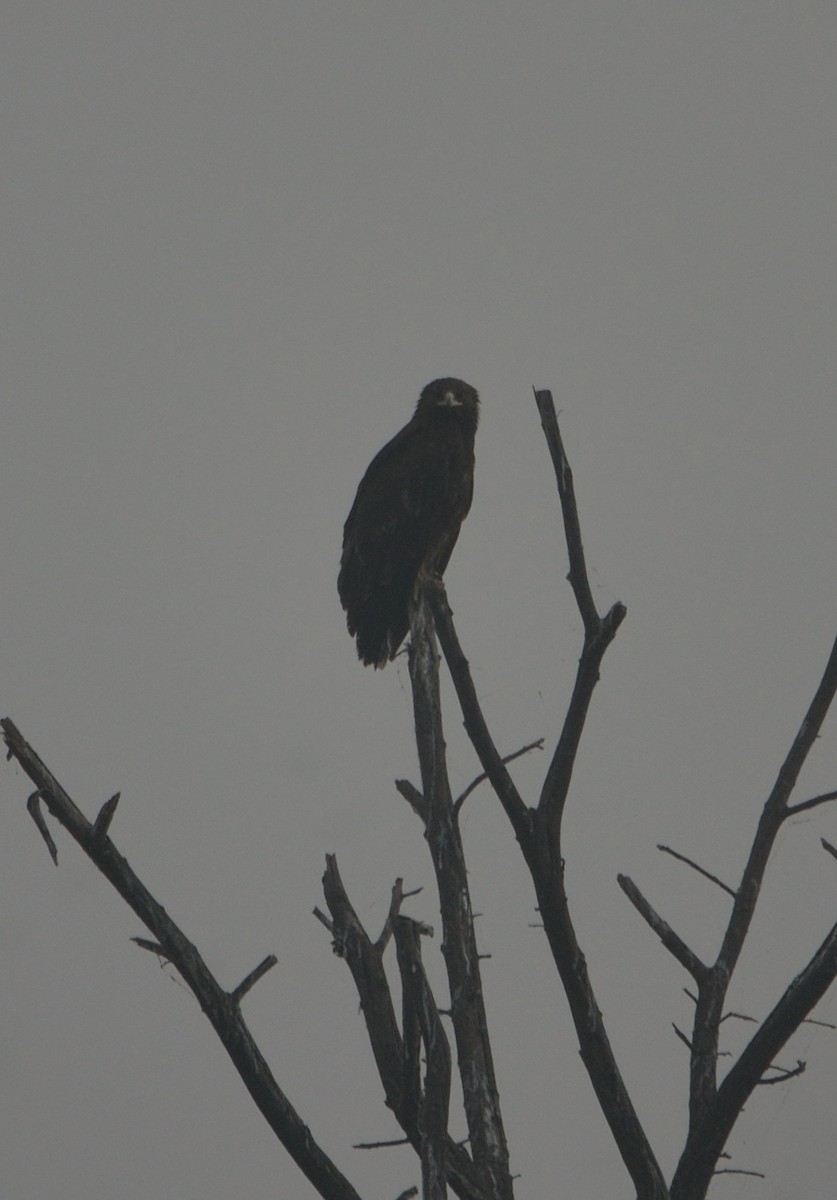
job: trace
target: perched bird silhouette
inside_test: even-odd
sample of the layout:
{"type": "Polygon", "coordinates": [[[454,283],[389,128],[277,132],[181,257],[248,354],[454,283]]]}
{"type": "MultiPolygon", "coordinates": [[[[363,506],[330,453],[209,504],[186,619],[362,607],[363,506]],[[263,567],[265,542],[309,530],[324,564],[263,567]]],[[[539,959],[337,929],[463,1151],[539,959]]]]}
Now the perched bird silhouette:
{"type": "Polygon", "coordinates": [[[475,435],[479,416],[479,395],[473,387],[457,378],[440,378],[428,384],[421,393],[413,418],[374,457],[361,481],[345,525],[338,589],[350,633],[356,637],[358,656],[364,664],[380,668],[393,658],[409,629],[410,605],[425,577],[443,574],[472,501],[475,435]]]}

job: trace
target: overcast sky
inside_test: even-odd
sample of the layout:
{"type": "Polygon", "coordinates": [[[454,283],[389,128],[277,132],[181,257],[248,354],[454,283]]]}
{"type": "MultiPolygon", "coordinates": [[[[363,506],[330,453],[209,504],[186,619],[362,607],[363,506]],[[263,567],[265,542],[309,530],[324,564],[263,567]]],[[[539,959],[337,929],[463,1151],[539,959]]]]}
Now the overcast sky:
{"type": "MultiPolygon", "coordinates": [[[[837,302],[837,11],[832,0],[394,3],[32,0],[7,3],[2,20],[2,423],[0,427],[0,703],[88,816],[121,789],[113,840],[230,988],[270,951],[280,962],[248,998],[244,1013],[292,1102],[365,1199],[389,1200],[420,1177],[410,1151],[352,1151],[351,1143],[393,1137],[347,970],[314,917],[325,853],[335,851],[357,911],[376,935],[396,876],[425,889],[408,912],[437,924],[422,830],[391,782],[417,776],[406,665],[361,669],[334,588],[343,521],[369,458],[408,419],[422,385],[440,374],[463,376],[482,394],[474,505],[446,576],[457,626],[500,749],[557,736],[580,647],[555,487],[530,388],[553,389],[575,477],[594,593],[601,611],[620,598],[629,612],[604,665],[567,813],[568,892],[615,1049],[658,1156],[670,1172],[686,1129],[687,1054],[670,1027],[690,1022],[685,976],[622,897],[614,876],[624,870],[702,956],[714,955],[728,909],[723,893],[654,850],[665,841],[735,884],[761,805],[818,682],[837,628],[835,322],[837,302]]],[[[264,1124],[188,991],[128,940],[143,928],[63,833],[56,871],[24,808],[29,781],[11,764],[0,775],[0,940],[2,947],[0,1186],[4,1200],[312,1199],[313,1192],[264,1124]]],[[[464,826],[501,1090],[520,1200],[632,1194],[582,1068],[514,839],[494,797],[482,788],[466,804],[464,826]]],[[[837,1173],[834,1121],[837,1035],[806,1025],[781,1061],[808,1060],[804,1078],[755,1095],[729,1146],[733,1166],[766,1172],[767,1181],[732,1175],[715,1183],[718,1200],[824,1200],[837,1173]]],[[[837,840],[837,813],[820,808],[782,831],[731,1004],[763,1017],[834,922],[835,867],[818,838],[837,840]]],[[[831,714],[794,798],[837,787],[837,714],[831,714]]],[[[451,703],[447,721],[453,784],[463,788],[479,769],[451,703]]],[[[534,803],[547,757],[518,763],[514,775],[534,803]]],[[[728,1047],[741,1047],[748,1026],[727,1024],[728,1047]]],[[[837,1021],[833,995],[816,1015],[837,1021]]]]}

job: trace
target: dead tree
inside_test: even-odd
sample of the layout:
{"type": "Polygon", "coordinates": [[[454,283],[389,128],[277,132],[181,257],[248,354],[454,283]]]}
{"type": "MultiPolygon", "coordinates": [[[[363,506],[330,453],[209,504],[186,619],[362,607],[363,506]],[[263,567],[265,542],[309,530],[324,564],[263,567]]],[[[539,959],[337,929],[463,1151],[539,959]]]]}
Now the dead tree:
{"type": "MultiPolygon", "coordinates": [[[[740,883],[733,889],[687,858],[660,846],[723,888],[730,896],[730,915],[714,962],[704,962],[651,906],[631,879],[619,876],[623,892],[691,980],[695,1014],[690,1035],[680,1034],[690,1053],[689,1124],[685,1144],[671,1180],[667,1182],[633,1104],[612,1049],[568,905],[564,884],[562,821],[580,740],[605,653],[626,615],[619,602],[600,617],[589,586],[573,484],[549,391],[535,396],[555,472],[569,557],[569,579],[585,629],[579,665],[563,724],[536,803],[525,802],[508,771],[508,762],[537,743],[503,758],[486,725],[441,581],[428,582],[412,611],[409,662],[422,787],[400,779],[395,785],[422,823],[436,879],[447,990],[442,1010],[422,965],[421,938],[429,928],[402,915],[403,884],[396,879],[383,931],[373,940],[361,923],[344,888],[334,855],[327,855],[323,887],[328,914],[315,910],[352,973],[386,1102],[419,1158],[424,1200],[442,1200],[449,1188],[463,1200],[513,1200],[513,1186],[485,1008],[459,814],[466,794],[453,798],[448,775],[439,688],[438,635],[469,736],[487,778],[503,808],[529,870],[545,934],[568,1001],[584,1066],[639,1200],[703,1200],[742,1107],[758,1084],[793,1077],[805,1068],[770,1074],[776,1056],[821,998],[837,974],[837,925],[833,926],[808,964],[790,983],[729,1069],[719,1079],[719,1034],[729,987],[748,933],[775,837],[787,818],[837,799],[837,790],[790,804],[797,777],[819,733],[837,687],[837,640],[821,680],[763,808],[740,883]],[[445,1026],[449,1016],[468,1132],[467,1147],[452,1140],[448,1125],[453,1053],[445,1026]],[[384,964],[392,944],[400,981],[400,1021],[384,964]]],[[[324,1200],[358,1200],[358,1193],[327,1156],[278,1085],[243,1020],[241,1001],[276,961],[269,955],[232,992],[221,989],[197,950],[135,875],[108,835],[120,796],[111,797],[91,823],[81,812],[8,718],[1,723],[7,748],[36,786],[27,805],[55,860],[58,856],[40,804],[68,831],[134,911],[152,935],[137,944],[171,962],[194,993],[262,1114],[297,1164],[324,1200]]]]}

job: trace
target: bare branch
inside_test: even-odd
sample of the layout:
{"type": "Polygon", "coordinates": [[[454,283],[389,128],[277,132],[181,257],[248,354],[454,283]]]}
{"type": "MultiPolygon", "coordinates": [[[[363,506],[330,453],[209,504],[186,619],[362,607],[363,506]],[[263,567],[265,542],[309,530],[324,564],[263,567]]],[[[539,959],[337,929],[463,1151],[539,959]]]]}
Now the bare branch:
{"type": "Polygon", "coordinates": [[[545,438],[552,459],[563,516],[566,541],[569,558],[569,578],[584,625],[586,638],[592,638],[598,634],[601,622],[595,607],[588,579],[573,482],[573,474],[566,455],[558,424],[551,391],[533,389],[545,438]]]}
{"type": "Polygon", "coordinates": [[[824,849],[833,856],[837,859],[837,849],[834,845],[824,838],[821,838],[821,844],[824,849]]]}
{"type": "Polygon", "coordinates": [[[392,1139],[382,1141],[353,1143],[353,1149],[361,1149],[366,1150],[396,1147],[410,1145],[409,1139],[405,1137],[392,1139]]]}
{"type": "MultiPolygon", "coordinates": [[[[457,815],[465,801],[480,784],[488,779],[488,774],[484,771],[473,779],[456,800],[454,808],[457,815]]],[[[501,762],[506,765],[534,749],[543,749],[545,739],[541,737],[531,742],[512,753],[503,757],[501,762]]]]}
{"type": "Polygon", "coordinates": [[[731,1019],[736,1019],[750,1023],[758,1024],[758,1020],[751,1016],[734,1011],[727,1011],[721,1018],[721,1023],[731,1019]]]}
{"type": "Polygon", "coordinates": [[[789,1039],[821,998],[837,975],[837,925],[835,925],[804,970],[796,977],[754,1035],[719,1087],[712,1103],[706,1106],[701,1120],[690,1127],[687,1143],[671,1184],[671,1200],[703,1195],[728,1137],[745,1103],[789,1039]]]}
{"type": "Polygon", "coordinates": [[[392,934],[393,923],[398,914],[405,895],[403,891],[403,881],[401,877],[395,880],[391,893],[390,905],[387,917],[381,932],[375,944],[377,952],[382,955],[392,934]]]}
{"type": "Polygon", "coordinates": [[[134,911],[159,944],[160,951],[174,965],[199,1002],[257,1106],[282,1144],[321,1196],[331,1200],[359,1200],[357,1192],[313,1139],[311,1132],[280,1089],[240,1013],[238,1005],[221,988],[196,949],[143,884],[109,839],[97,839],[94,825],[88,821],[8,718],[0,722],[8,749],[34,783],[53,817],[63,826],[134,911]]]}
{"type": "Polygon", "coordinates": [[[800,771],[819,733],[837,689],[837,640],[835,638],[823,676],[794,741],[781,767],[774,787],[766,803],[766,807],[772,810],[785,811],[788,799],[796,783],[800,771]]]}
{"type": "Polygon", "coordinates": [[[453,624],[452,613],[441,581],[431,580],[426,585],[425,592],[432,609],[436,629],[459,701],[466,731],[497,796],[503,806],[519,840],[529,832],[532,816],[524,803],[492,739],[480,707],[467,660],[463,652],[453,624]]]}
{"type": "Polygon", "coordinates": [[[554,469],[563,518],[569,562],[569,579],[584,626],[584,643],[574,688],[559,740],[544,782],[538,807],[559,823],[570,784],[579,742],[603,657],[626,614],[625,606],[616,602],[603,619],[599,616],[593,600],[587,572],[572,474],[559,429],[551,391],[534,389],[535,398],[554,469]]]}
{"type": "Polygon", "coordinates": [[[129,939],[139,947],[168,961],[162,946],[157,942],[142,938],[137,936],[129,939]]]}
{"type": "Polygon", "coordinates": [[[772,1076],[764,1076],[758,1080],[758,1086],[767,1086],[779,1083],[783,1083],[804,1073],[808,1065],[803,1060],[797,1060],[796,1068],[786,1069],[776,1067],[772,1068],[778,1073],[772,1076]]]}
{"type": "Polygon", "coordinates": [[[400,795],[407,801],[422,821],[426,827],[428,816],[428,806],[424,796],[408,779],[396,779],[395,786],[400,795]]]}
{"type": "Polygon", "coordinates": [[[313,910],[313,914],[329,932],[334,932],[334,924],[316,905],[313,910]]]}
{"type": "Polygon", "coordinates": [[[831,791],[813,797],[809,799],[788,807],[785,811],[785,819],[832,801],[837,800],[837,791],[831,791]]]}
{"type": "Polygon", "coordinates": [[[580,739],[604,655],[626,615],[625,605],[616,602],[603,619],[599,617],[593,601],[587,573],[571,469],[563,445],[551,393],[547,390],[535,390],[535,397],[554,468],[563,517],[569,560],[569,579],[584,626],[584,643],[572,696],[555,752],[543,785],[538,807],[555,822],[560,823],[571,780],[580,739]]]}
{"type": "MultiPolygon", "coordinates": [[[[346,960],[357,989],[371,1047],[385,1095],[385,1101],[415,1149],[420,1150],[420,1135],[417,1124],[417,1109],[410,1087],[404,1085],[412,1070],[407,1065],[407,1051],[396,1021],[388,980],[383,966],[382,935],[374,944],[364,929],[349,899],[339,873],[335,856],[327,855],[323,886],[330,913],[335,952],[346,960]]],[[[449,1139],[446,1151],[449,1184],[463,1200],[495,1200],[482,1187],[473,1163],[465,1150],[449,1139]]]]}
{"type": "Polygon", "coordinates": [[[238,985],[229,995],[231,1000],[238,1005],[244,997],[266,973],[276,965],[278,961],[275,955],[271,954],[265,957],[238,985]]]}
{"type": "Polygon", "coordinates": [[[425,1046],[426,1067],[423,1091],[418,1084],[418,1054],[415,1055],[416,1088],[419,1094],[418,1119],[424,1200],[444,1200],[446,1193],[446,1170],[447,1129],[451,1079],[450,1049],[422,963],[420,949],[420,927],[408,918],[396,917],[392,923],[401,978],[404,1013],[404,1028],[416,1027],[425,1046]]]}
{"type": "MultiPolygon", "coordinates": [[[[762,1044],[758,1032],[721,1087],[717,1088],[717,1068],[719,1028],[728,987],[739,958],[754,913],[766,867],[777,834],[788,812],[787,803],[800,771],[820,731],[837,687],[837,643],[835,639],[821,680],[763,808],[718,956],[700,989],[695,1013],[690,1078],[690,1129],[685,1149],[672,1182],[672,1200],[701,1193],[694,1189],[707,1186],[720,1151],[742,1105],[776,1052],[758,1058],[758,1070],[754,1070],[747,1051],[762,1044]],[[734,1099],[740,1104],[734,1115],[729,1111],[734,1099]],[[724,1130],[724,1137],[718,1141],[719,1131],[724,1130]],[[713,1136],[706,1132],[712,1125],[713,1136]]],[[[800,1010],[785,1037],[785,1041],[808,1012],[800,1010]]],[[[784,1011],[796,1014],[795,1006],[787,1004],[784,1011]]]]}
{"type": "Polygon", "coordinates": [[[713,1171],[713,1176],[724,1175],[742,1175],[765,1179],[766,1176],[761,1172],[740,1168],[720,1168],[713,1171]]]}
{"type": "Polygon", "coordinates": [[[447,769],[439,683],[439,660],[428,598],[444,596],[441,582],[429,582],[411,609],[409,661],[417,745],[424,798],[428,806],[425,831],[437,884],[442,925],[442,950],[447,972],[458,1067],[473,1159],[484,1181],[485,1190],[502,1200],[511,1200],[512,1193],[507,1150],[483,996],[467,869],[452,799],[447,769]]]}
{"type": "Polygon", "coordinates": [[[107,835],[120,798],[121,793],[117,792],[108,799],[103,805],[94,821],[93,832],[95,839],[100,843],[104,842],[107,835]]]}
{"type": "MultiPolygon", "coordinates": [[[[40,808],[41,790],[37,789],[29,796],[27,802],[27,810],[35,823],[49,851],[53,861],[56,867],[58,863],[57,848],[47,826],[40,808]]],[[[11,757],[10,749],[7,756],[11,757]]]]}
{"type": "Polygon", "coordinates": [[[685,943],[656,912],[629,877],[621,874],[616,877],[619,885],[630,901],[660,939],[664,946],[693,977],[698,984],[705,977],[708,969],[685,943]]]}
{"type": "Polygon", "coordinates": [[[428,589],[438,633],[462,710],[466,729],[482,765],[510,821],[530,869],[550,947],[568,999],[579,1040],[581,1056],[615,1140],[641,1200],[658,1200],[668,1196],[664,1178],[619,1072],[571,919],[564,890],[561,845],[561,820],[581,734],[604,654],[626,614],[623,604],[614,605],[603,620],[596,614],[586,575],[571,477],[559,436],[556,440],[557,424],[550,394],[535,392],[556,469],[570,551],[570,576],[585,626],[585,642],[568,713],[535,810],[526,808],[489,734],[441,584],[428,589]]]}
{"type": "Polygon", "coordinates": [[[730,887],[717,877],[706,870],[689,858],[674,850],[669,846],[662,844],[657,844],[657,849],[668,854],[677,860],[689,866],[698,873],[712,882],[727,893],[734,899],[736,895],[735,890],[730,887]]]}
{"type": "Polygon", "coordinates": [[[671,1024],[676,1035],[686,1046],[691,1051],[691,1043],[689,1039],[685,1034],[675,1023],[671,1024]]]}
{"type": "MultiPolygon", "coordinates": [[[[335,953],[346,960],[356,985],[372,1051],[385,1094],[386,1103],[402,1124],[404,1105],[402,1079],[403,1046],[396,1020],[389,985],[383,965],[382,955],[368,936],[355,911],[345,890],[334,855],[327,855],[323,884],[324,895],[332,918],[331,925],[335,953]]],[[[415,1131],[405,1127],[405,1133],[411,1136],[415,1131]]]]}
{"type": "Polygon", "coordinates": [[[626,615],[625,606],[617,602],[602,620],[597,634],[590,639],[586,637],[579,663],[574,687],[559,739],[542,787],[538,808],[558,824],[561,820],[572,777],[579,744],[594,690],[599,680],[601,664],[605,653],[626,615]]]}

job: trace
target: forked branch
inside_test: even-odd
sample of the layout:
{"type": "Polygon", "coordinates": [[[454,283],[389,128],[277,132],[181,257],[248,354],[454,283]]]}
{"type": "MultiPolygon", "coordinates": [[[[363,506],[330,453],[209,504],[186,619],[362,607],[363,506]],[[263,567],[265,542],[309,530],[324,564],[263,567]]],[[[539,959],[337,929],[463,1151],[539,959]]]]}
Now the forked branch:
{"type": "Polygon", "coordinates": [[[584,641],[578,673],[566,716],[536,809],[526,807],[491,738],[478,701],[466,657],[462,651],[442,585],[436,584],[430,594],[438,634],[462,709],[467,730],[482,765],[509,818],[532,874],[544,927],[567,997],[578,1035],[582,1058],[602,1109],[641,1200],[662,1200],[668,1195],[663,1176],[622,1079],[604,1025],[570,915],[563,883],[564,864],[561,852],[561,821],[581,735],[604,653],[625,616],[625,606],[616,603],[603,619],[596,612],[587,574],[571,472],[558,427],[551,394],[542,390],[535,395],[554,464],[570,559],[570,580],[584,626],[584,641]]]}
{"type": "MultiPolygon", "coordinates": [[[[383,959],[389,932],[395,930],[399,920],[398,909],[403,894],[398,884],[394,887],[390,910],[382,934],[374,942],[365,930],[350,901],[339,873],[335,856],[327,855],[323,886],[331,921],[318,912],[319,919],[330,926],[335,952],[346,960],[355,983],[373,1054],[384,1090],[386,1104],[391,1109],[414,1149],[421,1156],[422,1140],[419,1119],[423,1107],[419,1059],[421,1028],[415,1007],[409,1007],[404,1018],[404,1028],[399,1030],[383,959]]],[[[443,1155],[449,1184],[462,1200],[494,1200],[494,1193],[483,1188],[478,1171],[465,1149],[447,1136],[443,1155]]]]}
{"type": "Polygon", "coordinates": [[[781,825],[791,815],[826,802],[832,793],[789,807],[789,799],[803,765],[820,732],[837,688],[837,643],[835,639],[822,678],[765,803],[740,884],[735,891],[733,907],[717,959],[700,982],[695,1012],[690,1069],[690,1126],[686,1145],[672,1183],[672,1197],[678,1200],[696,1200],[704,1195],[724,1142],[750,1093],[762,1078],[778,1052],[831,983],[837,972],[834,929],[764,1022],[719,1088],[717,1082],[719,1032],[728,989],[753,917],[769,857],[781,825]]]}
{"type": "Polygon", "coordinates": [[[92,824],[83,814],[9,719],[0,721],[9,757],[14,757],[33,782],[51,815],[65,828],[153,935],[151,946],[173,964],[195,996],[247,1088],[274,1133],[324,1200],[360,1200],[357,1192],[317,1144],[307,1126],[278,1085],[240,1013],[240,999],[273,962],[268,958],[231,993],[224,991],[209,970],[198,951],[160,905],[117,850],[106,831],[115,810],[115,799],[105,803],[105,817],[92,824]]]}

